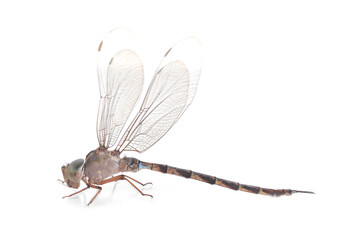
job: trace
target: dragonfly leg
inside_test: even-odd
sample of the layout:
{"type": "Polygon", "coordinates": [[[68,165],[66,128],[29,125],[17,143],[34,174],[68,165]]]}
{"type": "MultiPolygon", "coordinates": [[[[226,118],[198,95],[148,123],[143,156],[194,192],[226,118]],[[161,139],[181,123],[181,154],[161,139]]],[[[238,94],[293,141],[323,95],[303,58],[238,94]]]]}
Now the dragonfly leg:
{"type": "Polygon", "coordinates": [[[102,190],[102,187],[93,185],[88,185],[87,189],[88,188],[90,187],[95,188],[99,190],[97,192],[87,205],[88,206],[91,204],[102,190]]]}
{"type": "Polygon", "coordinates": [[[87,205],[88,207],[91,204],[102,190],[102,187],[94,185],[93,185],[87,182],[87,181],[83,176],[82,180],[87,186],[86,190],[87,189],[91,187],[99,190],[97,192],[87,205]]]}
{"type": "Polygon", "coordinates": [[[145,186],[149,184],[153,185],[152,184],[152,182],[149,182],[144,184],[138,181],[137,180],[126,175],[123,175],[124,177],[134,181],[135,182],[141,185],[141,186],[145,186]]]}
{"type": "Polygon", "coordinates": [[[81,189],[81,190],[69,195],[62,197],[65,198],[70,197],[82,192],[88,189],[89,188],[91,187],[89,186],[85,187],[87,188],[81,189]]]}
{"type": "Polygon", "coordinates": [[[147,183],[144,184],[128,176],[124,175],[117,175],[119,176],[115,176],[108,179],[106,179],[100,182],[99,185],[102,185],[110,182],[122,180],[126,180],[129,183],[143,196],[150,196],[152,199],[153,197],[152,195],[143,193],[138,187],[136,187],[132,181],[133,181],[143,186],[147,185],[148,184],[152,184],[151,182],[147,183]]]}
{"type": "Polygon", "coordinates": [[[64,184],[67,183],[63,180],[59,179],[56,180],[59,181],[64,184]]]}
{"type": "Polygon", "coordinates": [[[87,187],[80,190],[74,193],[63,197],[64,198],[71,197],[88,189],[92,187],[93,188],[99,189],[98,190],[97,192],[88,204],[89,205],[91,204],[101,191],[102,189],[102,187],[93,185],[88,183],[85,179],[82,179],[85,183],[87,186],[87,187]]]}

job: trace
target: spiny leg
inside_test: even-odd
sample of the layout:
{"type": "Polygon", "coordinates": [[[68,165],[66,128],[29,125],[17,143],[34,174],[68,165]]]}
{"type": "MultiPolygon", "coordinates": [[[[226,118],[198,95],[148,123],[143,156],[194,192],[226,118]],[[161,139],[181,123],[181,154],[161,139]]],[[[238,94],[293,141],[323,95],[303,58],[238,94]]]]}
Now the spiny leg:
{"type": "Polygon", "coordinates": [[[87,186],[87,188],[91,188],[90,187],[98,189],[98,191],[97,192],[87,205],[88,206],[91,204],[102,190],[102,187],[90,184],[89,182],[88,184],[88,182],[83,176],[82,180],[87,186]]]}
{"type": "Polygon", "coordinates": [[[129,182],[138,192],[139,190],[139,193],[143,196],[150,196],[152,198],[154,197],[152,195],[143,193],[140,189],[139,189],[127,178],[125,179],[123,179],[129,182]]]}
{"type": "Polygon", "coordinates": [[[63,197],[64,198],[71,197],[88,189],[92,187],[93,188],[99,189],[98,190],[97,192],[88,204],[89,205],[91,204],[101,191],[103,189],[99,186],[97,186],[89,184],[85,179],[82,179],[87,186],[87,187],[80,190],[74,193],[63,197]]]}
{"type": "Polygon", "coordinates": [[[88,206],[91,204],[102,190],[102,187],[93,185],[88,185],[87,189],[88,188],[90,187],[95,188],[99,190],[97,192],[87,205],[88,206]]]}
{"type": "Polygon", "coordinates": [[[135,186],[129,179],[130,179],[143,186],[148,185],[146,184],[151,184],[150,182],[145,184],[142,183],[132,178],[125,175],[117,175],[119,176],[115,176],[108,179],[106,179],[100,182],[99,185],[102,185],[110,182],[122,180],[126,180],[128,182],[143,196],[150,196],[152,199],[153,197],[152,195],[143,193],[140,189],[135,186]]]}
{"type": "Polygon", "coordinates": [[[59,179],[56,180],[59,181],[64,184],[67,183],[63,180],[59,179]]]}
{"type": "Polygon", "coordinates": [[[121,175],[124,176],[126,178],[127,178],[134,181],[142,186],[145,186],[149,184],[152,184],[152,182],[149,182],[144,184],[138,181],[137,180],[126,175],[121,175]]]}
{"type": "Polygon", "coordinates": [[[85,187],[87,188],[82,189],[79,191],[69,195],[65,196],[62,197],[65,198],[73,196],[86,190],[91,187],[89,186],[85,187]]]}
{"type": "MultiPolygon", "coordinates": [[[[86,190],[91,187],[89,185],[87,182],[84,178],[82,178],[82,182],[83,180],[84,182],[87,186],[86,188],[79,190],[79,191],[69,195],[63,197],[61,198],[65,198],[73,196],[86,190]]],[[[63,182],[61,183],[65,184],[65,181],[58,179],[58,181],[63,182]]]]}

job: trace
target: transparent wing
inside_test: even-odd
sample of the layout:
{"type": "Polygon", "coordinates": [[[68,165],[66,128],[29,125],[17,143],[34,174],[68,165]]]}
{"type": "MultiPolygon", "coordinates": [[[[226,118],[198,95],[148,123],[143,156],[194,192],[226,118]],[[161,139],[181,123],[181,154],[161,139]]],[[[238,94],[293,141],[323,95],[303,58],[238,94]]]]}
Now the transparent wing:
{"type": "Polygon", "coordinates": [[[108,148],[114,146],[121,131],[135,104],[139,97],[143,84],[143,66],[141,60],[133,50],[134,37],[126,30],[121,28],[117,28],[107,34],[100,44],[98,51],[98,75],[100,91],[100,100],[96,128],[99,145],[108,148]]]}
{"type": "Polygon", "coordinates": [[[178,120],[193,100],[198,83],[201,66],[201,50],[199,40],[195,38],[188,38],[179,42],[172,48],[168,50],[159,66],[149,87],[141,107],[138,113],[122,137],[117,147],[118,152],[127,151],[132,151],[143,152],[156,143],[178,120]]]}

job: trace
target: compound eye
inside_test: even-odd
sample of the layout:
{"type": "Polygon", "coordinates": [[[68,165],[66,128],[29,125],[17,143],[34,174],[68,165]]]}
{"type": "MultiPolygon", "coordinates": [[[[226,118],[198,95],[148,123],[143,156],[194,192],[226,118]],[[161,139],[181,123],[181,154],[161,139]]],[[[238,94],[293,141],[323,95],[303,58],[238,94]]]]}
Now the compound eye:
{"type": "Polygon", "coordinates": [[[80,171],[84,163],[84,160],[82,159],[78,159],[74,161],[69,164],[69,171],[73,173],[75,173],[79,171],[79,169],[80,171]]]}

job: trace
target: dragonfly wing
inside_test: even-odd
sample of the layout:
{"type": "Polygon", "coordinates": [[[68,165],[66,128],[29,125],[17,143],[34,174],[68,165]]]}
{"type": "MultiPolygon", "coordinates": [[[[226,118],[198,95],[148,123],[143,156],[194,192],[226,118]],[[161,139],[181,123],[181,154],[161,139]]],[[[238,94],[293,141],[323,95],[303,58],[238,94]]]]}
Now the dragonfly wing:
{"type": "Polygon", "coordinates": [[[98,73],[100,92],[100,101],[97,119],[97,124],[96,128],[99,145],[108,148],[114,146],[123,127],[139,97],[143,84],[143,66],[140,59],[132,49],[133,38],[131,34],[126,30],[119,28],[110,32],[102,41],[98,50],[98,73]]]}
{"type": "Polygon", "coordinates": [[[178,43],[166,53],[164,58],[159,66],[149,87],[139,112],[122,137],[117,148],[120,152],[124,151],[132,151],[143,152],[156,143],[177,121],[192,101],[195,94],[199,78],[201,66],[201,50],[199,41],[195,38],[187,38],[178,43]]]}

